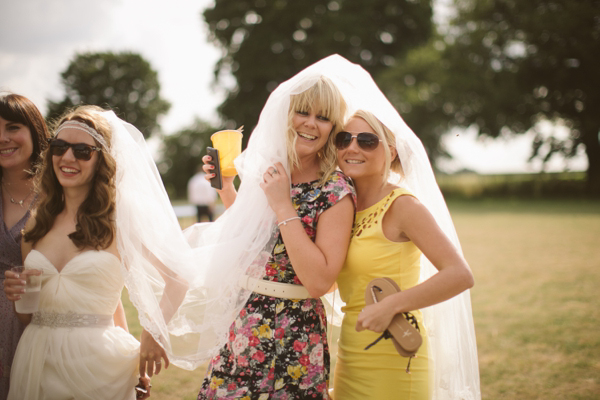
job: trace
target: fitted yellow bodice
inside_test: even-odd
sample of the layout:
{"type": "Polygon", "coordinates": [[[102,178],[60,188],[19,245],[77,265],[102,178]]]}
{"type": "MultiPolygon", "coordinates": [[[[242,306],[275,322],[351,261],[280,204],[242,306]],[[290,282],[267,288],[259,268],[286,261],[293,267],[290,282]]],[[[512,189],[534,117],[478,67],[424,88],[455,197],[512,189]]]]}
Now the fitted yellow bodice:
{"type": "Polygon", "coordinates": [[[415,286],[419,281],[421,252],[411,241],[403,242],[393,242],[386,238],[382,229],[383,218],[389,207],[397,197],[404,195],[412,195],[407,190],[399,188],[393,191],[371,207],[356,213],[352,236],[345,264],[337,279],[341,297],[347,305],[342,310],[346,313],[358,312],[365,306],[364,293],[366,286],[372,279],[380,277],[388,277],[397,282],[402,290],[415,286]]]}
{"type": "Polygon", "coordinates": [[[405,372],[408,359],[400,356],[390,340],[383,340],[368,350],[364,348],[379,337],[380,333],[367,330],[357,332],[355,328],[359,313],[365,306],[364,294],[367,285],[373,278],[388,277],[394,280],[403,291],[418,284],[420,275],[420,264],[421,252],[412,241],[402,242],[394,242],[385,237],[382,227],[382,222],[387,211],[393,202],[400,196],[412,194],[405,189],[397,188],[371,207],[356,213],[355,221],[346,261],[337,279],[340,295],[346,304],[342,309],[345,312],[340,336],[334,380],[334,400],[384,400],[391,399],[422,400],[428,398],[428,348],[421,310],[412,311],[421,328],[420,333],[424,340],[415,360],[411,363],[411,375],[405,372]]]}

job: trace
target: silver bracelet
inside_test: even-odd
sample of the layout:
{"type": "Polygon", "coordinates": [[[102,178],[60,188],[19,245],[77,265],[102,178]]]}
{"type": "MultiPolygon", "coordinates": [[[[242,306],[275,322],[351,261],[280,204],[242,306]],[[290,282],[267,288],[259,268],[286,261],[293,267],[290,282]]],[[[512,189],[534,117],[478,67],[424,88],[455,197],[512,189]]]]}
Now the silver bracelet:
{"type": "Polygon", "coordinates": [[[297,220],[296,219],[300,220],[301,218],[299,216],[295,216],[290,218],[289,218],[283,221],[278,223],[277,226],[280,227],[282,225],[287,225],[287,223],[293,220],[297,220]]]}

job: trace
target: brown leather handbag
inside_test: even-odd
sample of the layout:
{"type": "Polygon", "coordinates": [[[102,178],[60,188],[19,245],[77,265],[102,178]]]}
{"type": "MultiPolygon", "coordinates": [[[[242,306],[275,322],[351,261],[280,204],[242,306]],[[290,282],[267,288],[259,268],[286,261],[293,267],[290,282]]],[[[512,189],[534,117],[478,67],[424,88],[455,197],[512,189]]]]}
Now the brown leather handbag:
{"type": "MultiPolygon", "coordinates": [[[[390,324],[384,333],[372,343],[367,346],[365,351],[383,339],[391,339],[396,349],[401,356],[410,358],[406,371],[409,373],[411,359],[415,356],[422,343],[422,339],[416,318],[409,312],[396,314],[390,324]]],[[[367,306],[378,302],[382,300],[386,297],[401,291],[396,282],[390,278],[385,277],[373,279],[367,286],[365,293],[365,302],[367,306]]]]}

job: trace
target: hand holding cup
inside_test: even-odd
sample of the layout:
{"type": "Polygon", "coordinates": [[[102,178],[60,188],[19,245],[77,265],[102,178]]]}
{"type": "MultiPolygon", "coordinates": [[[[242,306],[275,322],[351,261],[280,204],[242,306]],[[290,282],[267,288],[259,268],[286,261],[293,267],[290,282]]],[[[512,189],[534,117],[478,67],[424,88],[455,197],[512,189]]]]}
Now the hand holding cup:
{"type": "Polygon", "coordinates": [[[221,171],[223,177],[233,177],[237,175],[237,172],[234,165],[235,158],[241,154],[242,138],[243,137],[242,130],[243,126],[235,130],[223,130],[215,133],[210,137],[214,148],[216,148],[219,152],[221,171]]]}
{"type": "Polygon", "coordinates": [[[41,287],[41,280],[42,270],[27,268],[20,266],[12,267],[10,271],[5,271],[4,291],[8,299],[15,302],[15,308],[18,313],[23,314],[30,314],[38,310],[39,298],[41,287]]]}

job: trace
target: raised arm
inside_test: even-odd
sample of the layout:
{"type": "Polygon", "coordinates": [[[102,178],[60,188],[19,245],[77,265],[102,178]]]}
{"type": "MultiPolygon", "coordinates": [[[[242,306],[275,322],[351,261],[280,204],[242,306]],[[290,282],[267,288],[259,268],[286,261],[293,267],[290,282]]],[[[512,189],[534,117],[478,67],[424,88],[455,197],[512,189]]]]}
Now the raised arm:
{"type": "MultiPolygon", "coordinates": [[[[234,202],[237,196],[237,192],[233,183],[235,178],[235,176],[230,177],[222,176],[223,185],[221,190],[216,190],[220,197],[226,209],[230,207],[234,202]]],[[[215,167],[209,163],[213,159],[208,155],[201,157],[204,164],[202,167],[205,173],[205,179],[209,180],[215,177],[215,173],[213,171],[215,167]]]]}

